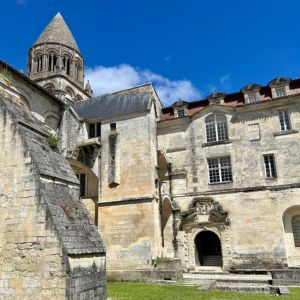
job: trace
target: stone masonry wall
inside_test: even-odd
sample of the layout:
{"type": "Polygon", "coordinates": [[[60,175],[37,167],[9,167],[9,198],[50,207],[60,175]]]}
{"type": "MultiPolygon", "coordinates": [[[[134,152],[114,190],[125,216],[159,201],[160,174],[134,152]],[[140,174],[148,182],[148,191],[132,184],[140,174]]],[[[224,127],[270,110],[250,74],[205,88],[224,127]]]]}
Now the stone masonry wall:
{"type": "Polygon", "coordinates": [[[65,159],[58,153],[50,149],[45,138],[46,131],[43,126],[35,117],[12,102],[6,102],[0,99],[0,144],[2,148],[0,155],[0,187],[1,235],[0,250],[1,254],[0,269],[0,279],[1,285],[0,296],[7,299],[106,299],[105,278],[105,251],[97,231],[84,206],[79,200],[77,179],[65,159]]]}
{"type": "Polygon", "coordinates": [[[153,105],[149,114],[128,119],[111,120],[116,123],[117,142],[115,152],[115,186],[109,186],[109,151],[108,138],[111,133],[109,122],[102,124],[102,140],[100,173],[99,216],[99,227],[107,248],[107,263],[108,277],[115,279],[141,279],[143,271],[153,268],[152,261],[161,255],[161,241],[159,207],[155,184],[157,159],[156,130],[156,123],[153,105]]]}
{"type": "MultiPolygon", "coordinates": [[[[192,117],[159,123],[158,144],[160,149],[166,153],[173,170],[185,170],[186,175],[172,175],[171,187],[173,199],[184,212],[195,197],[211,197],[222,205],[223,209],[229,213],[230,225],[226,232],[220,232],[222,247],[230,249],[225,251],[230,266],[238,268],[281,267],[286,266],[289,253],[295,252],[289,250],[286,244],[283,223],[283,214],[290,207],[299,205],[300,189],[300,161],[296,151],[299,147],[300,111],[299,98],[275,101],[267,104],[263,103],[241,108],[234,108],[217,105],[210,106],[192,117]],[[210,145],[206,145],[205,120],[206,116],[213,113],[224,114],[227,118],[228,123],[229,143],[210,145]],[[221,157],[230,155],[233,177],[233,181],[229,183],[217,184],[209,184],[208,175],[207,158],[221,157]],[[265,175],[263,154],[274,153],[278,175],[276,179],[267,179],[265,175]],[[276,135],[280,132],[278,110],[289,110],[293,132],[285,135],[276,135]],[[249,126],[253,124],[258,124],[259,134],[256,139],[252,139],[249,126]]],[[[191,236],[190,249],[186,252],[187,264],[195,264],[192,254],[194,245],[191,236]]],[[[181,244],[187,246],[187,237],[185,233],[179,237],[181,244]]],[[[201,229],[201,225],[193,231],[193,238],[201,229]]]]}

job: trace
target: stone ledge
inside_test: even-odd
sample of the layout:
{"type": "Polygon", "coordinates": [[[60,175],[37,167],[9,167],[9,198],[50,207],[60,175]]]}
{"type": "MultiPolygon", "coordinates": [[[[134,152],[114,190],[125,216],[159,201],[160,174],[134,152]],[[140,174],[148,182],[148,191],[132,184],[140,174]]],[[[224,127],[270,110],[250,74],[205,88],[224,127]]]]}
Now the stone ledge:
{"type": "Polygon", "coordinates": [[[166,152],[169,153],[183,151],[187,150],[186,149],[186,147],[179,147],[175,148],[167,149],[166,152]]]}
{"type": "Polygon", "coordinates": [[[202,148],[211,146],[218,145],[229,144],[233,142],[230,140],[224,140],[222,141],[217,141],[204,143],[202,144],[202,148]]]}
{"type": "Polygon", "coordinates": [[[291,134],[294,134],[300,132],[297,130],[287,130],[285,131],[277,132],[272,135],[276,136],[274,137],[279,136],[291,134]]]}
{"type": "Polygon", "coordinates": [[[140,203],[151,202],[155,199],[154,196],[148,196],[144,197],[128,198],[123,199],[119,199],[115,200],[100,202],[99,200],[97,204],[99,206],[97,207],[109,206],[120,205],[135,204],[140,203]]]}

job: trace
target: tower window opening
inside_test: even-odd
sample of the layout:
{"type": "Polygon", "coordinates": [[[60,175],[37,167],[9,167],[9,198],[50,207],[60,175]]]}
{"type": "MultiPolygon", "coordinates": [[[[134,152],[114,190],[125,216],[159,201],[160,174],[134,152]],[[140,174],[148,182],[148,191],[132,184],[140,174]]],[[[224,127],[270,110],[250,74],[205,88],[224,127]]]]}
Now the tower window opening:
{"type": "Polygon", "coordinates": [[[77,60],[75,64],[75,76],[76,80],[80,80],[81,78],[81,72],[82,68],[81,64],[79,60],[77,60]]]}
{"type": "Polygon", "coordinates": [[[48,70],[50,71],[54,71],[56,67],[57,63],[57,56],[54,54],[50,54],[48,57],[48,70]]]}
{"type": "Polygon", "coordinates": [[[43,67],[43,56],[41,55],[37,57],[37,72],[38,72],[42,71],[43,67]]]}
{"type": "Polygon", "coordinates": [[[67,75],[70,75],[70,64],[71,66],[70,58],[67,56],[66,55],[63,59],[63,65],[67,75]]]}

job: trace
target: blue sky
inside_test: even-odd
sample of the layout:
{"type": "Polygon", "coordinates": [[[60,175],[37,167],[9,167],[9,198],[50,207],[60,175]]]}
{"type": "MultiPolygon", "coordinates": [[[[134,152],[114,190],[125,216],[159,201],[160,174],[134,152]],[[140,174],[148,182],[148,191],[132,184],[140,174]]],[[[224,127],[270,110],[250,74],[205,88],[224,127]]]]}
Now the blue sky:
{"type": "Polygon", "coordinates": [[[70,28],[84,56],[87,69],[87,76],[92,82],[96,95],[151,80],[155,83],[164,102],[168,104],[180,98],[191,100],[205,97],[213,90],[228,92],[235,92],[249,82],[265,84],[277,75],[300,77],[300,30],[299,21],[300,1],[292,0],[254,0],[250,1],[236,0],[206,0],[159,0],[148,1],[140,0],[88,0],[82,1],[72,0],[7,0],[1,2],[0,30],[1,38],[0,57],[19,69],[26,69],[26,58],[28,49],[55,14],[60,11],[70,28]]]}

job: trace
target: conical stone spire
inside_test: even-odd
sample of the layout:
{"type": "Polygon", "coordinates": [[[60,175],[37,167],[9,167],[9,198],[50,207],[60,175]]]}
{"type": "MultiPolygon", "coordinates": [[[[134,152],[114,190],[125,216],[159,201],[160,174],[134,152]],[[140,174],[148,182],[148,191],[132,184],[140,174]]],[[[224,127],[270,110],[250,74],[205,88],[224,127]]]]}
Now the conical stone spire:
{"type": "Polygon", "coordinates": [[[60,13],[58,12],[56,15],[50,22],[41,34],[37,40],[34,45],[46,43],[55,43],[62,44],[66,46],[76,50],[76,51],[81,52],[80,51],[76,42],[69,28],[60,13]]]}

